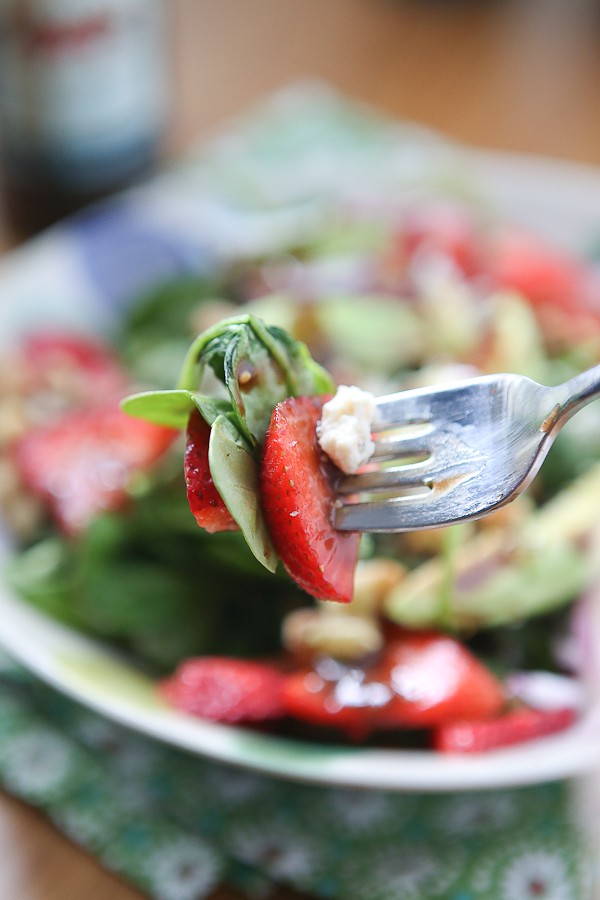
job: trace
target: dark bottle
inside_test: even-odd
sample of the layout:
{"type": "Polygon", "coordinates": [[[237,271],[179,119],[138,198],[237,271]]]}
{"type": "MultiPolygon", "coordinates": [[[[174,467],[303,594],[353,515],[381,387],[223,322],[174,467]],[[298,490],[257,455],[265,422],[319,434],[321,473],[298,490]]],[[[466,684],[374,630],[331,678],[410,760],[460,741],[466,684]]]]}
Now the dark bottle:
{"type": "Polygon", "coordinates": [[[159,158],[164,127],[167,89],[164,8],[160,0],[0,0],[0,171],[6,214],[10,222],[20,233],[32,233],[95,200],[137,181],[151,170],[159,158]]]}

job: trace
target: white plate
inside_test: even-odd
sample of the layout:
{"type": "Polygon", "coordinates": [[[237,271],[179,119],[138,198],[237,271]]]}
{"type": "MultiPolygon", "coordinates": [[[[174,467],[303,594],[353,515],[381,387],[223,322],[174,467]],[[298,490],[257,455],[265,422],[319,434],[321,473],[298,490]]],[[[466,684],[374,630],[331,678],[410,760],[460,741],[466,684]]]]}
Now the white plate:
{"type": "MultiPolygon", "coordinates": [[[[583,166],[453,148],[420,128],[400,128],[375,120],[365,146],[359,146],[350,126],[338,120],[335,147],[322,140],[315,152],[315,121],[322,122],[348,108],[329,92],[300,91],[274,100],[263,112],[263,125],[243,124],[218,142],[218,152],[186,163],[178,171],[43,236],[7,258],[0,267],[0,340],[9,342],[33,324],[58,323],[86,331],[109,332],[130,296],[156,280],[199,268],[226,254],[252,252],[307,229],[324,211],[323,182],[353,199],[358,180],[364,193],[382,197],[392,189],[400,194],[433,183],[442,169],[462,172],[509,219],[544,233],[567,247],[583,247],[600,237],[600,173],[583,166]],[[287,147],[284,160],[262,159],[256,148],[256,134],[275,123],[280,135],[304,118],[313,123],[312,136],[287,147]],[[236,160],[244,159],[244,197],[231,197],[225,176],[236,160]],[[276,198],[250,204],[248,183],[277,185],[276,198]],[[304,193],[285,194],[285,172],[303,170],[304,193]],[[347,144],[342,176],[337,165],[342,140],[347,144]],[[369,158],[379,159],[379,165],[369,167],[369,158]],[[289,153],[298,154],[296,169],[289,153]]],[[[574,727],[558,735],[486,755],[454,757],[430,753],[313,745],[206,722],[173,712],[160,703],[149,680],[102,645],[63,627],[17,599],[0,583],[0,644],[39,677],[107,717],[171,744],[228,763],[284,777],[331,784],[402,790],[453,790],[528,784],[570,777],[591,770],[600,758],[600,706],[593,706],[574,727]]]]}

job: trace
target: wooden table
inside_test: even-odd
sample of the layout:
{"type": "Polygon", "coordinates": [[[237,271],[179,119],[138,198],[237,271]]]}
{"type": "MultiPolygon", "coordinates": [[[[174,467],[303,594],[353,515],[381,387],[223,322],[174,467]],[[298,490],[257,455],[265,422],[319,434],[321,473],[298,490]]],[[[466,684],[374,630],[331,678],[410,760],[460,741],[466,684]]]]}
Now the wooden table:
{"type": "MultiPolygon", "coordinates": [[[[433,126],[458,139],[482,146],[537,153],[600,164],[600,5],[591,0],[476,0],[469,2],[425,0],[169,0],[174,48],[173,117],[167,152],[173,156],[197,137],[274,89],[301,77],[323,78],[357,99],[369,102],[385,112],[433,126]]],[[[56,833],[37,813],[9,798],[0,796],[0,897],[39,900],[138,900],[142,895],[101,870],[96,863],[56,833]]],[[[11,247],[16,241],[0,218],[0,250],[11,247]]],[[[235,893],[225,889],[218,892],[218,900],[233,900],[235,893]]],[[[280,900],[298,895],[281,891],[280,900]]]]}

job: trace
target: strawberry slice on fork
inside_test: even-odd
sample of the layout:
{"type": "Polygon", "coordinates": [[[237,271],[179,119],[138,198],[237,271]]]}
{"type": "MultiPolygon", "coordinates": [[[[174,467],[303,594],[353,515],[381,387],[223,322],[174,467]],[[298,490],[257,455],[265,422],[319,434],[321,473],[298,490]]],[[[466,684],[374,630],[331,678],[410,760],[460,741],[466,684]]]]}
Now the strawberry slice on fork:
{"type": "Polygon", "coordinates": [[[354,577],[361,535],[351,532],[341,533],[333,526],[333,510],[336,502],[335,481],[335,467],[327,459],[318,446],[316,428],[326,396],[316,397],[290,397],[275,406],[266,437],[260,473],[260,489],[264,514],[274,546],[289,575],[306,591],[319,599],[351,602],[354,577]]]}
{"type": "Polygon", "coordinates": [[[210,533],[237,530],[238,527],[217,490],[212,478],[209,463],[209,443],[211,429],[198,410],[193,410],[189,417],[186,433],[186,446],[184,460],[184,473],[189,506],[199,526],[210,533]]]}

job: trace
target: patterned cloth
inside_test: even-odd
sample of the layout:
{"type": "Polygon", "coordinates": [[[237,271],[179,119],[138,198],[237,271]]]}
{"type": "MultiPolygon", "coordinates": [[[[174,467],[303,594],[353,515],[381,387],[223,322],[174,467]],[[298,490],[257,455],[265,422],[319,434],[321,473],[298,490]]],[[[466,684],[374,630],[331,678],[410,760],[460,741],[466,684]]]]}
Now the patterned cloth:
{"type": "Polygon", "coordinates": [[[97,857],[103,864],[157,900],[202,900],[224,879],[252,896],[266,897],[271,883],[286,884],[319,897],[346,900],[487,900],[585,900],[591,896],[591,867],[582,833],[576,823],[571,785],[560,783],[508,790],[442,794],[397,794],[371,790],[336,789],[286,782],[218,765],[142,737],[100,717],[51,689],[20,669],[5,662],[0,676],[0,781],[6,790],[41,809],[60,830],[97,857]]]}

